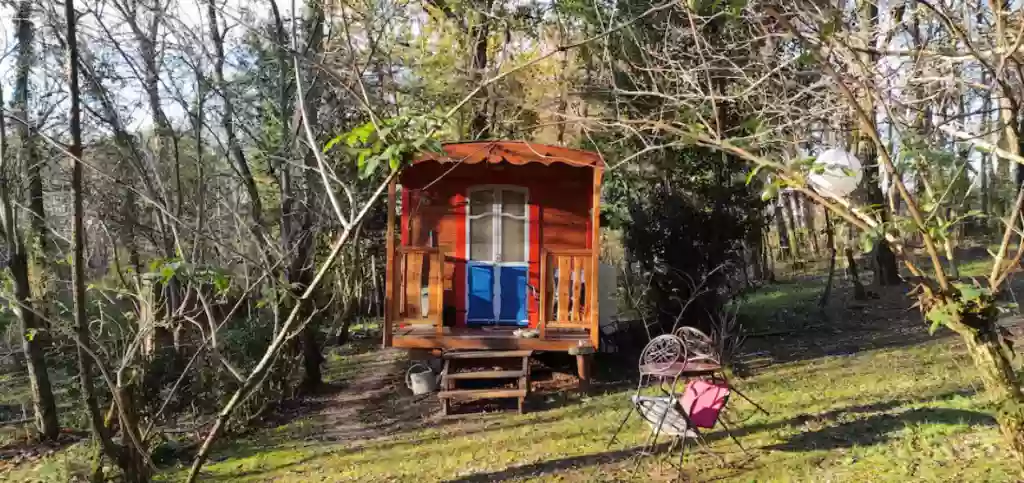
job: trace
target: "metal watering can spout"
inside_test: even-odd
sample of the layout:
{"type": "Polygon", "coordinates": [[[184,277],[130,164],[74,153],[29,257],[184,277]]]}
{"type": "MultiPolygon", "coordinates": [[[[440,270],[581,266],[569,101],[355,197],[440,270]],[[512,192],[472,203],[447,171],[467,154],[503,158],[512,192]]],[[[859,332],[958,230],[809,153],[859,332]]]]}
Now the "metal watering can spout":
{"type": "Polygon", "coordinates": [[[433,371],[428,365],[419,362],[412,365],[408,370],[406,374],[406,384],[414,395],[419,395],[431,393],[436,391],[441,378],[440,374],[435,375],[433,371]]]}

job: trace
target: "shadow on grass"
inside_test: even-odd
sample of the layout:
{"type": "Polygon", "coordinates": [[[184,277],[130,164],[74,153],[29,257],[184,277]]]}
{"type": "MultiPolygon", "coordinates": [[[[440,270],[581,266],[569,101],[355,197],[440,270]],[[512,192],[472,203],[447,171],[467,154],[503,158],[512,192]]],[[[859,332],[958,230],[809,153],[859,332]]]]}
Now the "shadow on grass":
{"type": "Polygon", "coordinates": [[[980,412],[946,408],[919,408],[896,414],[884,413],[814,431],[801,433],[780,444],[769,446],[764,449],[801,452],[819,450],[829,450],[881,444],[887,442],[895,432],[911,424],[940,424],[995,425],[997,421],[991,416],[980,412]]]}
{"type": "MultiPolygon", "coordinates": [[[[543,476],[570,469],[577,469],[606,464],[612,464],[629,460],[638,454],[639,447],[610,451],[594,454],[575,456],[539,462],[486,473],[476,473],[447,481],[451,483],[506,481],[529,476],[543,476]]],[[[204,471],[202,481],[232,481],[242,478],[259,476],[292,468],[300,474],[305,471],[296,468],[326,457],[335,458],[340,454],[361,451],[366,448],[353,448],[342,451],[326,451],[313,454],[291,461],[277,465],[264,467],[228,474],[214,475],[204,471]]],[[[666,441],[655,448],[655,453],[662,453],[670,446],[666,441]]],[[[423,442],[410,441],[403,444],[419,444],[423,442]]]]}
{"type": "MultiPolygon", "coordinates": [[[[477,473],[446,481],[450,483],[477,483],[514,480],[527,477],[538,477],[572,469],[578,469],[600,465],[619,463],[635,457],[639,451],[639,447],[585,455],[581,455],[538,462],[530,464],[511,467],[493,472],[477,473]]],[[[655,450],[655,454],[663,452],[670,446],[668,442],[659,445],[655,450]]]]}
{"type": "Polygon", "coordinates": [[[212,475],[204,470],[199,478],[203,481],[234,481],[240,478],[251,477],[257,477],[271,472],[283,470],[305,464],[326,456],[325,454],[313,454],[290,462],[270,467],[266,467],[239,472],[226,475],[212,475]]]}
{"type": "MultiPolygon", "coordinates": [[[[854,430],[858,424],[865,424],[863,430],[874,431],[869,424],[863,423],[873,418],[894,417],[904,417],[904,424],[915,422],[944,422],[949,425],[963,420],[970,424],[991,424],[995,420],[983,413],[945,408],[921,408],[897,414],[887,413],[901,407],[915,404],[941,402],[959,397],[968,397],[976,394],[973,389],[956,390],[926,397],[893,399],[864,405],[844,407],[816,414],[802,414],[782,420],[765,423],[731,427],[731,434],[737,438],[782,428],[810,424],[826,425],[853,415],[876,413],[880,414],[836,426],[848,426],[847,430],[854,430]],[[925,419],[929,414],[932,419],[925,419]]],[[[710,441],[728,437],[725,431],[716,431],[707,436],[710,441]]]]}

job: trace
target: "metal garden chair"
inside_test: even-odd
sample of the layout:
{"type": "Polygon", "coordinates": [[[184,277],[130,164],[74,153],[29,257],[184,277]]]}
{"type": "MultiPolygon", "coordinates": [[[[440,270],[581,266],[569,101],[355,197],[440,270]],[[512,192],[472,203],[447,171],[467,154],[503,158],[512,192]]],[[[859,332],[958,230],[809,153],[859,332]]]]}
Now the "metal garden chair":
{"type": "Polygon", "coordinates": [[[707,372],[706,376],[713,380],[724,382],[732,393],[735,393],[766,415],[770,415],[770,413],[729,382],[723,370],[726,364],[722,360],[720,346],[709,336],[696,328],[684,326],[677,329],[674,333],[683,343],[689,357],[687,361],[692,371],[696,364],[706,364],[707,372]]]}
{"type": "Polygon", "coordinates": [[[679,446],[678,470],[682,475],[682,463],[685,452],[685,439],[690,438],[697,439],[706,448],[707,446],[698,428],[692,421],[681,403],[681,394],[677,392],[678,383],[686,377],[688,354],[682,339],[670,334],[666,334],[655,338],[646,346],[641,354],[639,365],[640,377],[636,391],[630,398],[631,406],[626,413],[609,442],[609,447],[613,444],[630,416],[635,412],[650,426],[651,430],[637,455],[635,471],[639,469],[644,457],[653,453],[662,434],[669,436],[672,440],[668,453],[677,445],[679,446]],[[657,395],[642,395],[644,388],[654,386],[657,390],[657,395]]]}

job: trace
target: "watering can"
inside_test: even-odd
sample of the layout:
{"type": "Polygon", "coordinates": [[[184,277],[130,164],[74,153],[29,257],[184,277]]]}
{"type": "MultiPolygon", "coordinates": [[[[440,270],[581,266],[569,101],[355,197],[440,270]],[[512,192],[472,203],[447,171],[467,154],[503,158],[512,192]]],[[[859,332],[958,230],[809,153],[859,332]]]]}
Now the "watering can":
{"type": "Polygon", "coordinates": [[[406,378],[406,384],[412,391],[414,395],[421,395],[430,393],[436,391],[441,377],[440,375],[435,375],[432,369],[424,363],[416,363],[407,371],[406,378]]]}

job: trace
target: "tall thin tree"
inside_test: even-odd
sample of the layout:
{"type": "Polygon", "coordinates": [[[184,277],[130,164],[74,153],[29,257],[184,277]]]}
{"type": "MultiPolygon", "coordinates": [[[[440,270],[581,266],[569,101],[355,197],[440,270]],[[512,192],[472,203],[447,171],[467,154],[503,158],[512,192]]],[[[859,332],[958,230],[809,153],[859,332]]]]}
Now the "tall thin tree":
{"type": "MultiPolygon", "coordinates": [[[[46,325],[40,316],[38,290],[33,290],[32,278],[44,283],[47,274],[43,273],[46,228],[42,205],[42,184],[34,141],[37,134],[32,127],[33,122],[29,113],[29,96],[31,71],[34,60],[33,46],[35,31],[32,20],[33,6],[31,0],[22,0],[18,5],[15,21],[17,29],[18,55],[14,100],[20,145],[18,169],[28,180],[30,228],[26,229],[28,244],[22,234],[17,222],[17,208],[10,206],[16,196],[10,193],[18,184],[7,178],[2,187],[5,205],[10,209],[10,216],[5,217],[6,240],[11,259],[9,263],[13,281],[16,309],[21,327],[22,348],[25,353],[37,427],[46,439],[57,439],[59,427],[55,400],[45,360],[44,349],[47,340],[46,325]]],[[[4,170],[5,178],[13,173],[4,170]]]]}

